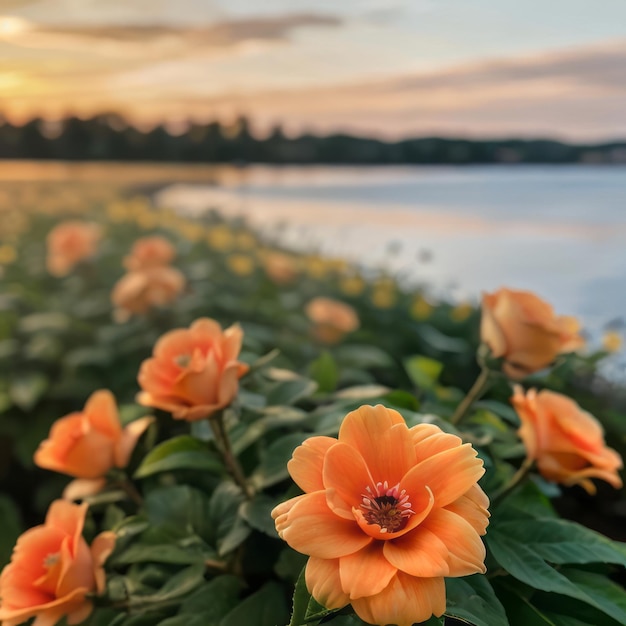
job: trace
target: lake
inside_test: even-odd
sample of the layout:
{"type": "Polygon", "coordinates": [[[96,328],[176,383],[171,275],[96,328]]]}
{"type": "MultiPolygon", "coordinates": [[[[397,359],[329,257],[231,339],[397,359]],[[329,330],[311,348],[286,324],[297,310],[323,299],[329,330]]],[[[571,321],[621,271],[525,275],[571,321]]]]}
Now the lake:
{"type": "Polygon", "coordinates": [[[217,207],[227,214],[245,216],[249,222],[285,245],[300,249],[306,247],[334,255],[345,256],[368,267],[382,267],[401,274],[406,280],[428,285],[433,295],[478,301],[481,292],[504,286],[533,290],[553,304],[557,312],[581,317],[587,329],[595,334],[608,322],[621,320],[626,312],[626,168],[585,166],[448,167],[280,168],[255,166],[239,170],[223,170],[215,185],[176,183],[165,188],[156,194],[157,202],[191,214],[217,207]]]}

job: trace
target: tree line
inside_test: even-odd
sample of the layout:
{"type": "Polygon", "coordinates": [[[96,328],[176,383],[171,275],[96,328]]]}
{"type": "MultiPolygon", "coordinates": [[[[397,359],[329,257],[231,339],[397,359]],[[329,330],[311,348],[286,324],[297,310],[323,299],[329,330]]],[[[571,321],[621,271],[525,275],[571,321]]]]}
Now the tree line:
{"type": "Polygon", "coordinates": [[[71,117],[53,122],[37,118],[18,126],[0,118],[0,159],[83,160],[217,163],[322,164],[422,164],[559,163],[626,163],[626,141],[597,144],[574,144],[545,139],[520,139],[474,140],[459,138],[425,137],[388,141],[345,134],[317,135],[305,133],[295,137],[287,137],[279,125],[266,137],[258,137],[252,133],[249,121],[243,117],[230,125],[215,121],[204,124],[190,123],[182,133],[171,132],[162,124],[148,130],[142,130],[126,123],[120,116],[107,114],[85,119],[71,117]]]}

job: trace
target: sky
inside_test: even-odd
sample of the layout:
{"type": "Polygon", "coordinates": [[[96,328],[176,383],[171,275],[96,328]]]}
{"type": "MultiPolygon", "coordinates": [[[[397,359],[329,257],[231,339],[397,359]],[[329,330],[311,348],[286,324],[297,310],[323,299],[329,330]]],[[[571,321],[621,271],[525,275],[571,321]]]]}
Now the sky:
{"type": "Polygon", "coordinates": [[[346,131],[388,138],[433,134],[470,137],[545,136],[578,141],[593,141],[626,137],[626,0],[255,0],[0,0],[0,112],[18,123],[36,115],[52,118],[73,114],[84,116],[115,111],[144,127],[165,121],[175,126],[184,120],[234,119],[238,115],[247,115],[261,134],[280,122],[289,133],[346,131]]]}

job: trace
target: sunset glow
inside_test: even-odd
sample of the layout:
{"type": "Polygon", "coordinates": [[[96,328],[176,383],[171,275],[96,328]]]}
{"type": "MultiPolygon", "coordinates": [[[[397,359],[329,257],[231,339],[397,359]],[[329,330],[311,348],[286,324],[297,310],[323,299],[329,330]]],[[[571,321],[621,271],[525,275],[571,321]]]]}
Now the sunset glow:
{"type": "Polygon", "coordinates": [[[296,8],[286,0],[274,0],[261,6],[247,0],[207,3],[166,0],[155,5],[145,2],[74,3],[69,0],[22,0],[9,3],[0,17],[0,113],[20,123],[34,116],[56,118],[69,114],[85,116],[114,111],[145,127],[165,121],[228,119],[243,113],[252,119],[257,130],[265,131],[280,122],[288,132],[342,130],[388,137],[425,134],[484,136],[548,135],[577,140],[626,137],[626,74],[626,4],[606,1],[601,10],[582,1],[555,1],[547,15],[539,0],[523,4],[482,0],[469,9],[465,2],[351,0],[345,3],[302,1],[296,8]]]}

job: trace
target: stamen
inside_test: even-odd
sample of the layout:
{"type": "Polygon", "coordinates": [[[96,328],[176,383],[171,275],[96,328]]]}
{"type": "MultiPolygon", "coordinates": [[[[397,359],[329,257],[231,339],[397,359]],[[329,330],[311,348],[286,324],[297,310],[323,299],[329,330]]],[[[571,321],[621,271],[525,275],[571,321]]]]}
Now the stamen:
{"type": "Polygon", "coordinates": [[[188,367],[191,361],[191,356],[187,354],[182,354],[175,357],[174,360],[175,363],[182,368],[184,368],[188,367]]]}
{"type": "Polygon", "coordinates": [[[382,533],[397,532],[403,529],[411,516],[415,514],[411,507],[408,495],[404,489],[400,491],[398,484],[390,488],[388,482],[377,482],[373,490],[370,486],[366,486],[366,493],[361,494],[362,498],[361,510],[367,523],[379,525],[382,533]]]}

